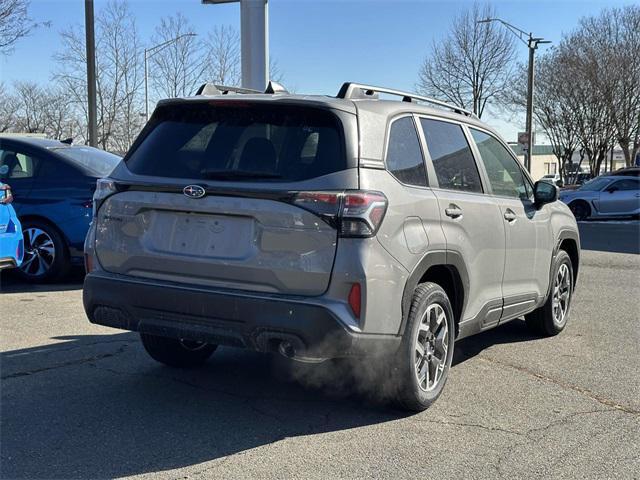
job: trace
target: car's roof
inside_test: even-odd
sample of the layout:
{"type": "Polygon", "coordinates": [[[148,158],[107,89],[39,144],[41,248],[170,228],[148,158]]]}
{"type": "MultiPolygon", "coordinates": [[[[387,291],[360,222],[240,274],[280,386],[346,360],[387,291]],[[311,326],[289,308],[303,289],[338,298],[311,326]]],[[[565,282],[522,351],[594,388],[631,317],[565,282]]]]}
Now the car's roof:
{"type": "Polygon", "coordinates": [[[617,180],[634,179],[638,179],[638,177],[634,176],[613,175],[601,175],[592,179],[593,180],[601,179],[612,180],[617,180]]]}
{"type": "Polygon", "coordinates": [[[8,134],[0,137],[0,141],[3,140],[11,140],[12,142],[19,143],[26,145],[44,148],[60,147],[69,146],[68,144],[64,143],[59,140],[50,139],[46,138],[17,135],[12,135],[8,134]]]}
{"type": "Polygon", "coordinates": [[[475,117],[470,116],[439,108],[435,108],[421,103],[400,101],[395,100],[359,98],[346,99],[322,95],[306,95],[285,93],[265,94],[241,94],[203,95],[161,100],[158,105],[178,104],[188,102],[197,102],[226,103],[238,101],[242,103],[251,102],[308,105],[335,109],[354,114],[358,113],[358,108],[361,107],[377,114],[386,115],[390,117],[403,112],[410,112],[441,117],[474,125],[489,129],[488,126],[475,117]]]}

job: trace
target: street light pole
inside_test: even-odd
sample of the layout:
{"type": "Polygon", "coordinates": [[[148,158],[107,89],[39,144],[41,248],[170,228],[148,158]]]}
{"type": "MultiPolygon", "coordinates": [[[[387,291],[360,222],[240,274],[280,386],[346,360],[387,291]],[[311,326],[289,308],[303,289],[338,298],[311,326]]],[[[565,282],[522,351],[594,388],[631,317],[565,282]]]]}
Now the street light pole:
{"type": "Polygon", "coordinates": [[[531,168],[534,143],[533,138],[533,108],[534,86],[534,72],[535,50],[537,46],[530,37],[528,42],[529,50],[528,79],[527,94],[526,117],[527,149],[525,160],[525,167],[528,172],[531,172],[531,168]]]}
{"type": "Polygon", "coordinates": [[[148,88],[148,59],[156,53],[171,44],[176,42],[185,37],[196,36],[196,33],[186,33],[164,42],[156,45],[149,48],[144,48],[144,78],[145,100],[145,118],[147,122],[149,119],[149,111],[148,88]]]}
{"type": "Polygon", "coordinates": [[[539,44],[546,44],[551,42],[540,37],[533,37],[531,32],[528,33],[499,18],[488,18],[479,21],[476,23],[483,23],[498,22],[502,24],[512,33],[528,46],[529,54],[527,92],[526,121],[526,128],[527,146],[525,154],[525,167],[530,173],[533,153],[533,117],[534,95],[534,80],[535,58],[535,52],[539,44]]]}

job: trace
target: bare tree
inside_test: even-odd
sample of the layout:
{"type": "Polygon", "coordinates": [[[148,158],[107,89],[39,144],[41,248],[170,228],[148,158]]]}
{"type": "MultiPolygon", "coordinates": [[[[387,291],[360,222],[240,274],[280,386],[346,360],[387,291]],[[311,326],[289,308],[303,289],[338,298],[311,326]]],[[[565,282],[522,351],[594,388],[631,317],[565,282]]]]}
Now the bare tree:
{"type": "Polygon", "coordinates": [[[156,93],[159,98],[171,98],[192,95],[202,81],[205,67],[203,48],[203,42],[192,36],[183,36],[193,32],[193,27],[186,17],[179,13],[174,16],[162,18],[160,24],[156,28],[151,44],[161,44],[182,36],[179,41],[173,42],[155,52],[150,60],[151,68],[153,72],[152,79],[152,84],[156,93]]]}
{"type": "Polygon", "coordinates": [[[240,37],[238,31],[231,26],[226,26],[217,26],[209,33],[204,46],[206,50],[206,67],[205,74],[208,81],[218,84],[227,85],[239,85],[241,81],[240,37]]]}
{"type": "MultiPolygon", "coordinates": [[[[205,52],[205,61],[204,80],[218,84],[232,86],[241,84],[241,65],[240,36],[237,30],[231,26],[223,26],[216,26],[208,35],[204,45],[205,52]]],[[[278,63],[275,59],[270,58],[269,65],[269,79],[278,82],[282,82],[284,78],[283,74],[278,63]]]]}
{"type": "Polygon", "coordinates": [[[14,128],[17,122],[17,116],[19,109],[19,101],[15,94],[9,91],[5,84],[0,82],[0,133],[9,132],[14,128]]]}
{"type": "Polygon", "coordinates": [[[495,23],[477,24],[479,19],[496,17],[495,9],[487,5],[482,7],[475,3],[469,10],[456,18],[447,36],[441,40],[434,40],[430,54],[426,58],[419,72],[418,90],[428,95],[439,97],[464,108],[470,109],[480,118],[488,105],[498,101],[501,94],[508,89],[511,78],[511,70],[515,57],[513,39],[510,32],[495,23]]]}
{"type": "Polygon", "coordinates": [[[640,5],[629,5],[621,8],[604,9],[599,15],[581,19],[579,26],[571,38],[574,43],[573,50],[589,76],[590,86],[600,98],[615,131],[615,141],[622,149],[628,167],[637,153],[637,145],[640,141],[640,63],[637,58],[640,53],[640,5]]]}
{"type": "Polygon", "coordinates": [[[13,49],[14,44],[21,38],[27,36],[37,25],[29,18],[28,14],[29,0],[0,0],[0,53],[5,55],[10,53],[13,49]]]}
{"type": "MultiPolygon", "coordinates": [[[[135,22],[126,2],[117,2],[113,0],[96,16],[96,77],[98,128],[98,143],[103,149],[122,152],[127,150],[137,135],[141,127],[143,73],[140,42],[135,22]]],[[[58,64],[58,70],[54,78],[59,82],[60,86],[72,98],[74,107],[85,119],[80,136],[86,140],[87,111],[86,56],[84,41],[84,33],[81,27],[77,26],[61,32],[62,48],[54,57],[58,64]]]]}

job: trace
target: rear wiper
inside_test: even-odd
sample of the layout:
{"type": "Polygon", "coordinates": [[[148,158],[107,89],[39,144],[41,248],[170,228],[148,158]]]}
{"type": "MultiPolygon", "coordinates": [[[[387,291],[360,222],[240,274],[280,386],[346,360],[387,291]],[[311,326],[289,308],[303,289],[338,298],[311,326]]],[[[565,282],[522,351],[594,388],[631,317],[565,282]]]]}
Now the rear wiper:
{"type": "Polygon", "coordinates": [[[254,171],[230,170],[208,170],[206,169],[201,171],[202,176],[207,179],[231,179],[242,178],[271,179],[282,178],[281,175],[274,173],[254,171]]]}

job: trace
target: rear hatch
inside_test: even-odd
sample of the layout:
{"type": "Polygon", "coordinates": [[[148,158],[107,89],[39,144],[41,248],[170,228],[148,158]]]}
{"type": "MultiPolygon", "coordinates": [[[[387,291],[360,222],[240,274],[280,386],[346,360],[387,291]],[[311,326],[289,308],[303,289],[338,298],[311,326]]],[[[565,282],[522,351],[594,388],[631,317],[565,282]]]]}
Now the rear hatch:
{"type": "Polygon", "coordinates": [[[354,146],[358,139],[348,139],[348,131],[355,131],[355,117],[350,114],[313,107],[246,100],[211,100],[169,104],[159,107],[122,164],[112,173],[119,192],[107,197],[99,206],[96,221],[96,253],[101,266],[109,272],[166,281],[263,292],[319,296],[327,289],[337,246],[337,229],[298,201],[299,192],[355,189],[358,185],[354,146]]]}

